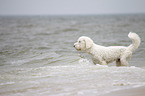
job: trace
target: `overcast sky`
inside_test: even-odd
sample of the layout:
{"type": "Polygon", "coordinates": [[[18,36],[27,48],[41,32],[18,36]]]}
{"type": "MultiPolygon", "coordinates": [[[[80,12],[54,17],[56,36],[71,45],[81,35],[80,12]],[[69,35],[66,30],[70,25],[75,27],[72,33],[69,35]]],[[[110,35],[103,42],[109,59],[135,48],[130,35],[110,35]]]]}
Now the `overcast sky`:
{"type": "Polygon", "coordinates": [[[67,15],[72,14],[114,14],[131,13],[145,13],[145,0],[0,0],[0,15],[58,15],[56,14],[60,15],[67,14],[67,15]]]}

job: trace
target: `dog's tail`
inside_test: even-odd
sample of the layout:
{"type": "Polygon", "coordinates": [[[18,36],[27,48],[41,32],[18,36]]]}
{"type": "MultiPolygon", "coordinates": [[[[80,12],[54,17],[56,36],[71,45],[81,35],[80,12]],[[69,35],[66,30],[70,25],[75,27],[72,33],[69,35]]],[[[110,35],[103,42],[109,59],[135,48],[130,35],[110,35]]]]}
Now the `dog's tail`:
{"type": "Polygon", "coordinates": [[[128,35],[128,37],[132,40],[132,44],[129,46],[128,47],[129,50],[132,51],[133,51],[139,47],[141,41],[140,38],[136,33],[130,32],[128,35]]]}

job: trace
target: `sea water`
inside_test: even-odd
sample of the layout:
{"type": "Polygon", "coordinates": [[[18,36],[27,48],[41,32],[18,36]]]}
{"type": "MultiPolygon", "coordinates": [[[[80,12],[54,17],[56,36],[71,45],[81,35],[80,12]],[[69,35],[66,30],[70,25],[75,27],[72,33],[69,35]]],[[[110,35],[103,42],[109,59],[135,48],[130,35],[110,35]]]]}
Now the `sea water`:
{"type": "Polygon", "coordinates": [[[112,91],[136,87],[145,85],[145,43],[145,15],[106,15],[70,16],[1,16],[0,19],[0,95],[3,96],[98,96],[112,91]],[[93,39],[95,43],[100,45],[107,46],[129,46],[132,42],[127,36],[130,31],[135,32],[140,36],[142,41],[140,46],[133,54],[132,58],[129,63],[131,67],[116,67],[114,63],[104,66],[98,64],[96,65],[93,64],[91,59],[87,53],[78,51],[73,48],[73,45],[80,36],[87,36],[93,39]]]}

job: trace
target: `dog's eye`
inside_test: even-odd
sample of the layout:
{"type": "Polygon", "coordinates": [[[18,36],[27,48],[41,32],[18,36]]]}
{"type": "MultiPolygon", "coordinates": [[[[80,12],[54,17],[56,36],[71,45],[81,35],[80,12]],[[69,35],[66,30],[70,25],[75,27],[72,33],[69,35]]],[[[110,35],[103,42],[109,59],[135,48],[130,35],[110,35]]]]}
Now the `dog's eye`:
{"type": "Polygon", "coordinates": [[[81,43],[81,41],[78,42],[81,43]]]}

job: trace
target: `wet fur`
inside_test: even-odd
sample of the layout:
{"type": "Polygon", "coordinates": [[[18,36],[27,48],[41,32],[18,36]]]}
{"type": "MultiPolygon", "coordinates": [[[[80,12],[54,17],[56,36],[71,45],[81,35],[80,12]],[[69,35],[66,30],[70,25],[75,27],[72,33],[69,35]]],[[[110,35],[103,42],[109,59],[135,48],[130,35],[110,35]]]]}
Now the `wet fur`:
{"type": "Polygon", "coordinates": [[[132,55],[132,52],[136,49],[137,49],[140,44],[140,38],[136,33],[130,32],[128,35],[128,37],[132,40],[132,44],[131,45],[127,47],[123,46],[113,46],[107,47],[95,44],[93,41],[93,40],[88,37],[84,36],[80,37],[76,43],[74,45],[75,49],[77,49],[79,51],[85,51],[89,54],[91,55],[92,59],[94,64],[97,64],[106,65],[113,62],[114,61],[116,61],[116,66],[129,66],[128,62],[130,59],[132,55]]]}

